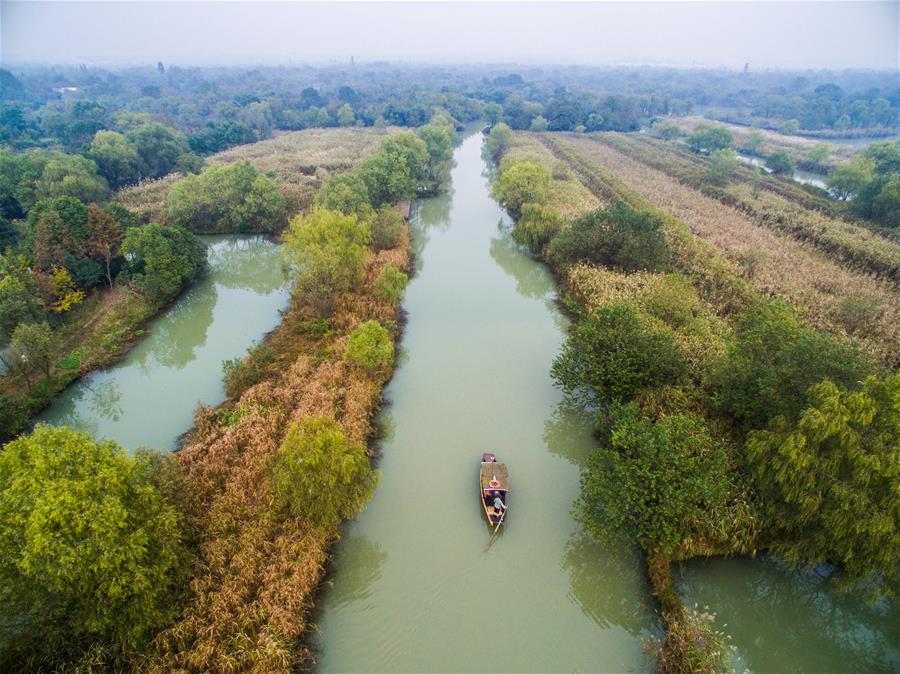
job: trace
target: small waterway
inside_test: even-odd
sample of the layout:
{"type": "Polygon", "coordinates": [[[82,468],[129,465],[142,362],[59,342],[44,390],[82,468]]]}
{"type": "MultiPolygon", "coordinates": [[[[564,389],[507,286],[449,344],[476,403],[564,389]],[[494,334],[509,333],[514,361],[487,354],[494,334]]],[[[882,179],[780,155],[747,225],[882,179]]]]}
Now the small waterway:
{"type": "MultiPolygon", "coordinates": [[[[791,178],[798,183],[811,185],[823,189],[827,189],[828,175],[798,169],[792,174],[791,178]]],[[[737,159],[743,163],[761,168],[768,173],[771,171],[766,167],[765,161],[757,157],[739,154],[737,154],[737,159]]]]}
{"type": "Polygon", "coordinates": [[[243,355],[249,347],[277,325],[289,299],[289,285],[282,268],[278,246],[265,238],[257,236],[202,236],[208,247],[208,272],[167,310],[147,326],[147,335],[116,365],[89,374],[65,390],[37,419],[42,422],[67,426],[90,433],[95,437],[115,440],[128,449],[143,447],[174,449],[179,436],[190,427],[198,404],[216,405],[224,399],[222,362],[243,355]]]}
{"type": "Polygon", "coordinates": [[[639,558],[631,550],[591,543],[572,516],[571,506],[578,493],[579,468],[592,444],[590,433],[578,417],[567,413],[547,371],[565,336],[567,322],[555,305],[554,281],[546,268],[530,258],[511,240],[507,217],[490,197],[479,135],[469,137],[456,152],[451,193],[417,203],[412,225],[419,271],[409,285],[404,302],[408,315],[400,364],[386,392],[391,404],[381,417],[390,434],[381,445],[381,483],[367,509],[346,526],[336,550],[331,585],[322,598],[318,644],[319,668],[326,672],[552,672],[638,671],[646,667],[641,641],[658,628],[639,558]],[[489,535],[478,497],[478,465],[482,451],[492,451],[509,466],[511,486],[508,526],[487,553],[489,535]]]}

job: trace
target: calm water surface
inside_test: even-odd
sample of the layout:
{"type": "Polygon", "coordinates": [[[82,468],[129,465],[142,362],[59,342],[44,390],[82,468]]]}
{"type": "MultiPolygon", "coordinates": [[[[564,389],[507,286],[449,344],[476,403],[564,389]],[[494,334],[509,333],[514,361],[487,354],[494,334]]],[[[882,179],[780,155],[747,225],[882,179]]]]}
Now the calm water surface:
{"type": "Polygon", "coordinates": [[[222,361],[245,353],[249,346],[278,324],[281,310],[287,307],[289,288],[281,264],[278,246],[262,237],[203,236],[203,240],[209,245],[207,275],[188,290],[171,308],[148,326],[148,334],[117,365],[89,374],[64,391],[38,420],[57,425],[63,424],[92,433],[95,437],[113,439],[129,449],[145,446],[174,450],[179,435],[189,429],[197,404],[216,405],[224,399],[222,361]]]}

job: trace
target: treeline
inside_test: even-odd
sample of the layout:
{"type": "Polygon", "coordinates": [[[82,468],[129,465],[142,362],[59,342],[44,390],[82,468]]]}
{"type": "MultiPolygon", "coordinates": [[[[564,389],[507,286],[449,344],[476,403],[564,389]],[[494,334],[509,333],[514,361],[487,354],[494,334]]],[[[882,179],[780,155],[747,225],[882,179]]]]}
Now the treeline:
{"type": "Polygon", "coordinates": [[[517,67],[515,73],[489,66],[408,67],[385,64],[287,68],[185,68],[160,64],[154,67],[107,70],[95,68],[31,67],[0,71],[5,100],[0,111],[0,142],[20,148],[61,146],[69,151],[85,152],[99,130],[123,131],[118,120],[124,114],[145,113],[182,134],[185,149],[199,156],[268,137],[277,129],[290,130],[318,127],[388,124],[419,127],[441,110],[458,125],[484,118],[490,122],[505,121],[514,129],[557,130],[636,130],[658,115],[686,114],[695,109],[718,109],[735,118],[750,116],[776,128],[791,120],[806,130],[892,129],[898,120],[898,87],[893,72],[739,73],[717,70],[681,70],[657,68],[517,67]]]}
{"type": "MultiPolygon", "coordinates": [[[[719,267],[696,278],[687,271],[698,263],[659,211],[639,206],[622,188],[609,205],[567,222],[548,203],[558,181],[538,159],[503,159],[492,190],[517,221],[513,236],[548,261],[564,282],[576,323],[551,372],[571,402],[593,418],[599,443],[583,472],[579,511],[586,528],[599,539],[625,537],[638,542],[646,553],[652,586],[661,603],[666,634],[657,653],[662,671],[715,671],[728,666],[729,654],[722,638],[701,617],[684,608],[670,585],[670,562],[697,556],[748,554],[768,548],[794,565],[834,564],[842,571],[840,582],[872,594],[895,595],[900,586],[896,561],[900,555],[900,502],[895,488],[900,474],[900,374],[880,371],[848,341],[807,328],[787,304],[758,295],[719,267]]],[[[610,185],[603,194],[607,200],[616,188],[610,185]]]]}
{"type": "MultiPolygon", "coordinates": [[[[112,441],[99,442],[80,432],[43,426],[6,444],[0,455],[0,669],[125,669],[222,671],[229,668],[286,673],[309,661],[301,642],[313,593],[321,578],[326,553],[341,521],[363,507],[378,480],[364,442],[372,432],[371,418],[393,366],[399,302],[407,281],[409,242],[406,225],[396,203],[439,188],[452,161],[453,127],[439,116],[415,134],[406,131],[385,138],[378,150],[350,173],[329,177],[310,210],[293,216],[285,233],[285,251],[295,281],[291,308],[273,335],[243,358],[225,363],[227,400],[219,409],[201,409],[180,453],[166,455],[142,449],[132,456],[112,441]]],[[[167,228],[148,225],[127,230],[146,236],[167,228]]],[[[129,251],[128,265],[141,248],[138,242],[129,251]]]]}

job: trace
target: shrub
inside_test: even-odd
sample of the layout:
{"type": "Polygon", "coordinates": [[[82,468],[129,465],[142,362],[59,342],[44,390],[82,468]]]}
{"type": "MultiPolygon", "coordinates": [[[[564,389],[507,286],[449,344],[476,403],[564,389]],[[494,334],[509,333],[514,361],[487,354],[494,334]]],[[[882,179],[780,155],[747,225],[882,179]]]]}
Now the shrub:
{"type": "Polygon", "coordinates": [[[99,640],[113,646],[137,646],[177,612],[171,589],[185,559],[178,513],[162,499],[154,487],[148,463],[130,458],[122,448],[112,441],[95,442],[85,434],[67,429],[38,425],[32,434],[9,442],[0,454],[0,601],[3,635],[35,653],[57,654],[99,640]]]}
{"type": "Polygon", "coordinates": [[[603,446],[592,456],[581,480],[582,517],[587,528],[596,537],[601,538],[615,532],[636,538],[644,549],[671,554],[687,541],[710,536],[722,524],[732,490],[732,482],[729,472],[729,453],[723,441],[712,436],[703,418],[675,414],[655,423],[640,418],[636,403],[613,406],[603,446]]]}
{"type": "Polygon", "coordinates": [[[766,158],[766,166],[776,175],[783,175],[789,177],[793,175],[796,169],[796,165],[792,157],[784,150],[778,150],[766,158]]]}
{"type": "Polygon", "coordinates": [[[167,209],[167,221],[195,232],[271,232],[280,230],[284,225],[286,216],[284,200],[274,180],[262,174],[247,160],[232,164],[207,167],[198,175],[189,175],[174,184],[169,194],[167,209]]]}
{"type": "Polygon", "coordinates": [[[880,380],[871,377],[860,392],[848,392],[827,380],[810,388],[807,394],[808,406],[795,422],[778,415],[766,430],[750,432],[747,442],[748,460],[774,525],[781,534],[779,550],[792,563],[836,562],[844,568],[852,579],[867,578],[889,594],[896,594],[900,587],[900,491],[896,488],[900,480],[900,374],[896,373],[880,380]]]}
{"type": "Polygon", "coordinates": [[[122,274],[137,286],[151,302],[158,306],[164,305],[175,297],[206,269],[206,246],[200,239],[178,226],[167,227],[154,223],[128,229],[120,248],[127,261],[122,274]]]}
{"type": "Polygon", "coordinates": [[[495,162],[499,160],[510,145],[512,141],[512,129],[506,124],[501,122],[493,126],[485,142],[485,151],[495,162]]]}
{"type": "Polygon", "coordinates": [[[349,442],[336,422],[326,418],[308,418],[291,426],[271,465],[272,487],[276,502],[282,509],[306,519],[315,526],[330,527],[337,525],[342,518],[349,518],[361,510],[370,497],[377,483],[378,475],[371,467],[363,444],[349,442]]]}
{"type": "Polygon", "coordinates": [[[692,133],[688,135],[687,140],[689,145],[693,151],[698,152],[704,151],[711,153],[717,150],[729,148],[733,147],[734,143],[733,137],[726,127],[705,123],[701,123],[697,125],[692,133]]]}
{"type": "Polygon", "coordinates": [[[623,301],[605,305],[578,323],[552,366],[552,376],[568,394],[584,398],[591,390],[602,399],[629,400],[639,388],[678,382],[687,371],[687,365],[680,349],[669,332],[653,328],[643,319],[632,303],[623,301]]]}
{"type": "Polygon", "coordinates": [[[664,266],[669,258],[669,248],[662,227],[661,219],[647,211],[637,211],[622,201],[610,206],[587,213],[576,220],[570,228],[561,230],[549,244],[548,256],[562,263],[572,263],[583,261],[614,267],[626,272],[648,269],[658,269],[664,266]]]}
{"type": "Polygon", "coordinates": [[[749,309],[742,317],[724,358],[712,367],[709,383],[713,403],[718,410],[748,429],[765,427],[769,419],[780,415],[794,421],[802,410],[805,393],[809,387],[828,378],[843,386],[853,388],[868,374],[869,368],[855,349],[846,343],[803,326],[786,305],[777,300],[749,309]]]}
{"type": "Polygon", "coordinates": [[[408,279],[407,275],[396,267],[392,265],[388,264],[381,271],[375,281],[374,286],[375,294],[379,297],[393,304],[398,303],[402,298],[408,279]]]}
{"type": "Polygon", "coordinates": [[[376,251],[392,249],[400,244],[404,221],[403,216],[397,207],[385,205],[378,210],[371,221],[372,246],[376,251]]]}
{"type": "Polygon", "coordinates": [[[226,360],[222,363],[225,384],[226,394],[230,399],[235,399],[250,387],[262,380],[266,372],[266,368],[274,358],[274,354],[270,348],[264,344],[260,344],[248,349],[246,357],[226,360]]]}
{"type": "Polygon", "coordinates": [[[562,227],[563,222],[559,213],[553,208],[537,204],[528,204],[522,205],[521,214],[512,233],[514,240],[527,245],[534,254],[540,253],[544,247],[556,234],[562,227]]]}
{"type": "Polygon", "coordinates": [[[285,234],[285,253],[293,264],[296,288],[299,292],[310,294],[319,299],[329,298],[336,293],[347,291],[362,281],[364,273],[364,262],[371,231],[367,224],[359,221],[355,215],[347,215],[334,211],[317,209],[306,215],[299,215],[292,220],[285,234]]]}
{"type": "Polygon", "coordinates": [[[353,331],[348,340],[344,357],[349,361],[370,369],[388,367],[392,364],[394,356],[394,347],[393,342],[387,330],[376,321],[371,320],[362,324],[353,331]]]}
{"type": "Polygon", "coordinates": [[[322,184],[315,198],[315,203],[318,208],[340,212],[346,215],[356,215],[361,221],[372,217],[373,211],[369,201],[369,196],[365,181],[357,172],[352,171],[327,178],[322,184]]]}
{"type": "Polygon", "coordinates": [[[731,148],[717,150],[711,153],[706,176],[707,181],[713,184],[720,185],[727,183],[737,169],[739,165],[736,154],[731,148]]]}
{"type": "Polygon", "coordinates": [[[494,197],[511,215],[515,219],[520,218],[522,206],[527,203],[542,203],[546,198],[551,179],[549,172],[533,159],[507,159],[502,160],[492,187],[492,193],[494,197]]]}
{"type": "Polygon", "coordinates": [[[676,125],[670,121],[661,119],[656,119],[651,126],[650,133],[654,136],[666,140],[673,140],[684,135],[684,132],[676,125]]]}

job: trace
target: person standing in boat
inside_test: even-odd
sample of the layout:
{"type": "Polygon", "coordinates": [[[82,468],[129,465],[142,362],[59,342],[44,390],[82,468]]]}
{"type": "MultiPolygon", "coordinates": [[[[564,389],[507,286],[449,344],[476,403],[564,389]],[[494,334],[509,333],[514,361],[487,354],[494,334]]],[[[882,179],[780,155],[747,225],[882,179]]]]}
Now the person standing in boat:
{"type": "Polygon", "coordinates": [[[494,491],[493,494],[495,498],[493,504],[495,512],[498,517],[502,515],[503,510],[507,508],[500,495],[498,491],[494,491]]]}

